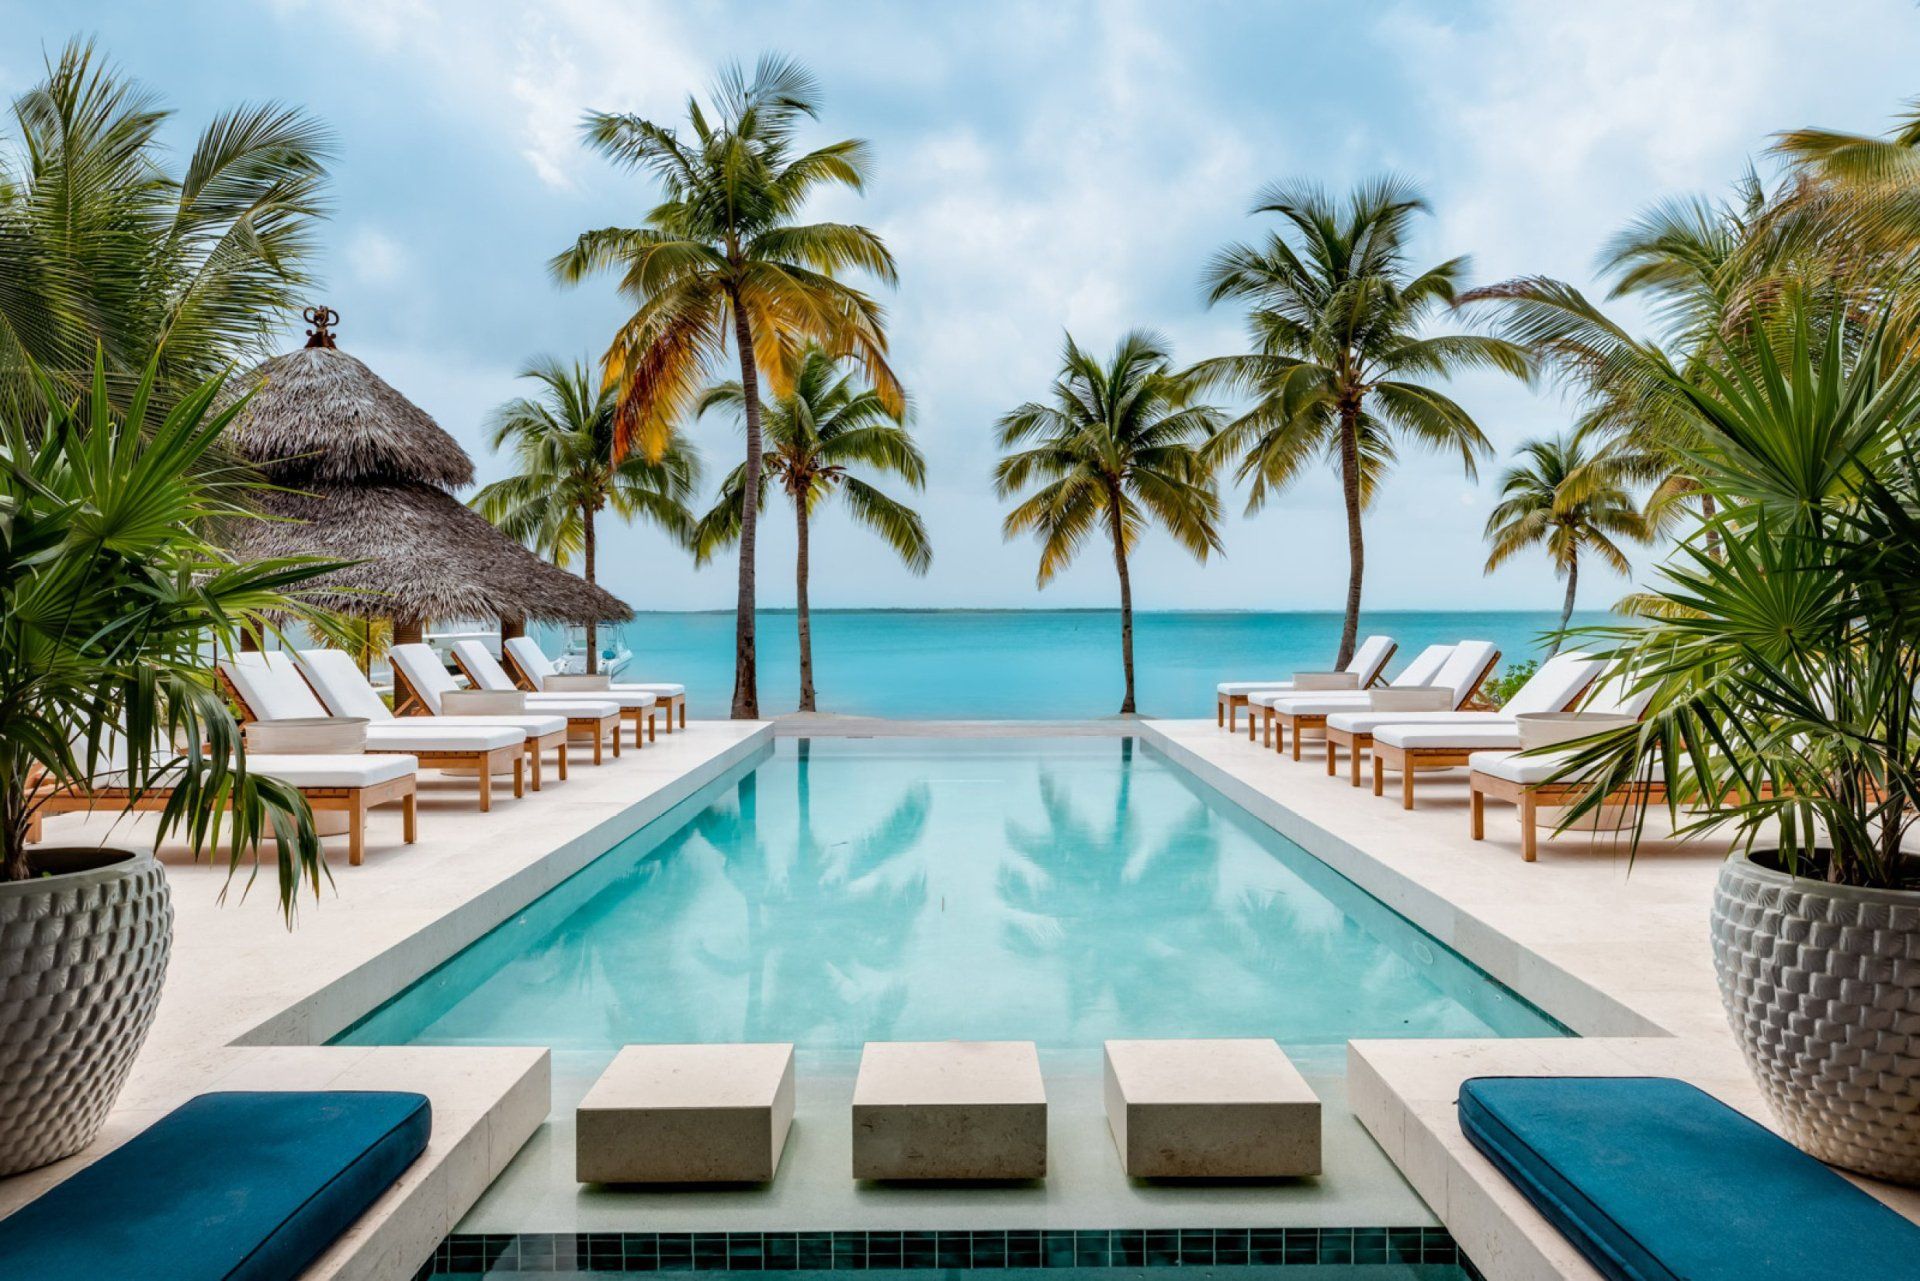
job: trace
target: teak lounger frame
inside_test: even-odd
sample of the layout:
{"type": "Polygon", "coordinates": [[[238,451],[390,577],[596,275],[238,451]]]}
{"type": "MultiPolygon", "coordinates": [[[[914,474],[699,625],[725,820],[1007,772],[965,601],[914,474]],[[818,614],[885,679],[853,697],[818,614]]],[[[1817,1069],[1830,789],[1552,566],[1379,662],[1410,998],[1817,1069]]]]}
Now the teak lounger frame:
{"type": "MultiPolygon", "coordinates": [[[[1281,749],[1281,744],[1274,741],[1276,712],[1271,705],[1261,705],[1261,741],[1263,746],[1272,746],[1277,751],[1281,749]]],[[[1378,662],[1369,684],[1359,688],[1372,689],[1386,684],[1386,667],[1398,650],[1398,642],[1389,642],[1387,649],[1378,662]]],[[[1249,728],[1248,733],[1249,742],[1253,741],[1255,715],[1248,695],[1228,695],[1221,698],[1238,700],[1234,705],[1248,705],[1249,728]]],[[[1231,731],[1231,710],[1229,706],[1224,722],[1231,731]]],[[[1294,759],[1300,759],[1296,748],[1294,759]]],[[[1316,691],[1297,691],[1309,694],[1316,691]]]]}
{"type": "MultiPolygon", "coordinates": [[[[643,724],[646,741],[657,741],[658,730],[655,712],[664,707],[668,734],[675,732],[674,723],[676,705],[678,710],[679,728],[685,730],[687,721],[685,692],[675,695],[656,695],[656,703],[652,708],[621,707],[622,715],[633,723],[637,748],[642,744],[643,724]]],[[[501,665],[515,684],[526,692],[543,692],[508,648],[502,645],[500,656],[501,665]]],[[[591,700],[596,691],[589,689],[564,691],[577,694],[584,700],[591,700]]]]}
{"type": "MultiPolygon", "coordinates": [[[[544,752],[549,748],[556,748],[558,781],[567,781],[568,774],[569,730],[576,726],[576,718],[567,718],[568,728],[538,735],[528,731],[524,745],[531,789],[537,793],[542,787],[542,764],[544,752]]],[[[391,668],[394,682],[394,710],[397,717],[437,715],[399,668],[396,664],[391,668]]],[[[597,720],[584,717],[584,725],[593,729],[594,764],[602,764],[601,743],[597,720]]],[[[457,721],[457,716],[445,716],[447,720],[457,721]]],[[[530,707],[528,715],[540,714],[530,707]]],[[[617,733],[614,753],[618,755],[617,733]]]]}
{"type": "MultiPolygon", "coordinates": [[[[1397,768],[1401,773],[1401,795],[1403,810],[1415,809],[1415,782],[1418,771],[1460,767],[1467,765],[1471,755],[1484,748],[1452,746],[1403,747],[1377,742],[1371,742],[1373,795],[1384,796],[1384,771],[1397,768]]],[[[1591,689],[1594,682],[1591,678],[1566,702],[1565,707],[1575,706],[1591,689]]]]}
{"type": "MultiPolygon", "coordinates": [[[[1518,807],[1522,836],[1522,861],[1535,862],[1537,857],[1538,829],[1537,811],[1541,807],[1564,807],[1576,804],[1590,794],[1592,787],[1578,782],[1557,782],[1525,784],[1475,771],[1470,776],[1470,838],[1479,842],[1485,838],[1485,803],[1488,798],[1513,803],[1518,807]]],[[[1667,796],[1665,782],[1639,782],[1614,789],[1601,804],[1608,805],[1661,801],[1667,796]]]]}
{"type": "MultiPolygon", "coordinates": [[[[1349,759],[1349,783],[1356,788],[1362,785],[1361,753],[1374,747],[1372,732],[1345,730],[1327,725],[1327,717],[1321,716],[1316,721],[1324,732],[1326,774],[1330,777],[1337,776],[1337,755],[1339,748],[1346,747],[1349,759]]],[[[1485,682],[1495,669],[1502,655],[1496,649],[1468,687],[1467,695],[1451,710],[1469,710],[1485,682]]],[[[1300,759],[1299,744],[1296,735],[1294,760],[1300,759]]],[[[1376,770],[1376,794],[1379,794],[1379,777],[1376,770]]]]}
{"type": "MultiPolygon", "coordinates": [[[[492,777],[494,772],[504,772],[510,768],[513,776],[513,793],[516,798],[524,797],[526,780],[524,747],[510,745],[495,749],[451,750],[429,750],[411,747],[383,752],[369,748],[368,754],[410,755],[416,758],[421,768],[472,769],[476,770],[479,812],[490,812],[492,803],[492,777]]],[[[240,712],[243,720],[249,722],[259,720],[225,672],[216,669],[216,675],[225,695],[240,712]]]]}
{"type": "MultiPolygon", "coordinates": [[[[349,865],[358,866],[363,863],[366,821],[369,809],[398,801],[402,804],[403,843],[414,844],[417,838],[417,776],[410,774],[362,788],[306,787],[297,788],[313,812],[342,812],[348,815],[349,865]]],[[[127,788],[68,788],[37,801],[37,812],[32,822],[29,840],[40,841],[40,820],[46,816],[106,808],[145,811],[163,811],[171,798],[172,788],[149,788],[137,794],[127,788]]]]}

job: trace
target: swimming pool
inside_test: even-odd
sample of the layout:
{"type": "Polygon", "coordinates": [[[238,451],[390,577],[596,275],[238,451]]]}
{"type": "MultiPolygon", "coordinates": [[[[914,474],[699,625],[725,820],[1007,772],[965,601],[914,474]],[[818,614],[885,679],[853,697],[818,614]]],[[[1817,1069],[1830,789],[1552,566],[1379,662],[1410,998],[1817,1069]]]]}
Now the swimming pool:
{"type": "Polygon", "coordinates": [[[337,1038],[347,1044],[540,1044],[565,1052],[606,1052],[633,1042],[791,1041],[814,1061],[845,1060],[870,1040],[1029,1039],[1048,1052],[1084,1051],[1111,1037],[1272,1036],[1304,1063],[1337,1072],[1348,1038],[1562,1036],[1561,1026],[1163,757],[1131,738],[831,739],[786,740],[651,824],[337,1038]]]}

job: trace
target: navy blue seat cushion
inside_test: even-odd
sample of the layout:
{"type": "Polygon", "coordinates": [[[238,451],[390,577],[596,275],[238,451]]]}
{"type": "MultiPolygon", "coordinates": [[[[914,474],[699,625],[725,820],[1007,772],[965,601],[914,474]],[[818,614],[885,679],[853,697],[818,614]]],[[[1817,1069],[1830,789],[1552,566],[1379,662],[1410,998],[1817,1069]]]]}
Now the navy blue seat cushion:
{"type": "Polygon", "coordinates": [[[1618,1281],[1920,1281],[1920,1228],[1759,1124],[1689,1084],[1669,1078],[1487,1077],[1464,1082],[1458,1104],[1462,1131],[1603,1274],[1618,1281]]]}
{"type": "Polygon", "coordinates": [[[11,1281],[137,1277],[147,1281],[280,1281],[296,1276],[359,1218],[425,1148],[431,1128],[430,1100],[418,1094],[390,1092],[231,1092],[200,1095],[0,1222],[0,1275],[11,1281]]]}

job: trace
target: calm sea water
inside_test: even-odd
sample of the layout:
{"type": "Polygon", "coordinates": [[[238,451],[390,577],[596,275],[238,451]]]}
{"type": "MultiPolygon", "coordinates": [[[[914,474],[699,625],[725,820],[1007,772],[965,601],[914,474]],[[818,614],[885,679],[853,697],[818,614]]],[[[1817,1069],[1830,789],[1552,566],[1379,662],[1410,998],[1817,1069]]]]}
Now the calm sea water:
{"type": "MultiPolygon", "coordinates": [[[[1117,611],[816,611],[813,616],[815,679],[820,711],[846,714],[939,719],[1074,719],[1114,715],[1123,691],[1117,611]]],[[[1278,678],[1331,665],[1342,621],[1337,613],[1165,612],[1136,615],[1135,642],[1139,711],[1152,716],[1211,715],[1214,687],[1220,680],[1278,678]]],[[[729,613],[644,613],[618,630],[635,657],[628,679],[677,681],[688,686],[691,716],[725,716],[732,692],[733,616],[729,613]]],[[[1362,633],[1385,632],[1399,641],[1396,668],[1427,644],[1468,638],[1493,640],[1509,661],[1538,656],[1542,636],[1558,622],[1553,612],[1372,612],[1362,620],[1362,633]]],[[[764,714],[794,710],[798,688],[795,618],[791,611],[767,611],[759,619],[760,697],[764,714]]],[[[1605,619],[1597,612],[1576,616],[1576,622],[1605,619]]],[[[561,638],[551,633],[542,637],[552,648],[561,638]]]]}
{"type": "Polygon", "coordinates": [[[642,830],[342,1037],[352,1044],[536,1044],[602,1056],[629,1042],[791,1041],[814,1056],[850,1056],[870,1040],[1032,1039],[1048,1050],[1086,1050],[1111,1037],[1268,1036],[1336,1072],[1349,1037],[1556,1036],[1555,1024],[1283,837],[1131,738],[781,741],[771,753],[642,830]]]}

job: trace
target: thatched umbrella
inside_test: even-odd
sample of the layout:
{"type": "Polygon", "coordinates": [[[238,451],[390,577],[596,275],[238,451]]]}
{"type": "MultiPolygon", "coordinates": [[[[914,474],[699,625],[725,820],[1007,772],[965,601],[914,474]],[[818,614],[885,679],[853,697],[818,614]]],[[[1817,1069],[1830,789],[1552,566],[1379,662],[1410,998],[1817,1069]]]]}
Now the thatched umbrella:
{"type": "Polygon", "coordinates": [[[236,554],[249,558],[305,554],[361,562],[308,584],[304,591],[326,607],[355,617],[392,619],[395,643],[418,639],[427,619],[495,618],[508,630],[529,620],[571,623],[625,621],[632,611],[613,595],[538,558],[457,500],[451,490],[473,482],[474,464],[459,444],[424,412],[354,357],[335,348],[330,328],[338,316],[324,307],[304,313],[313,325],[306,348],[266,360],[235,386],[254,391],[227,434],[235,449],[282,489],[262,491],[259,505],[276,520],[248,521],[233,541],[236,554]]]}

